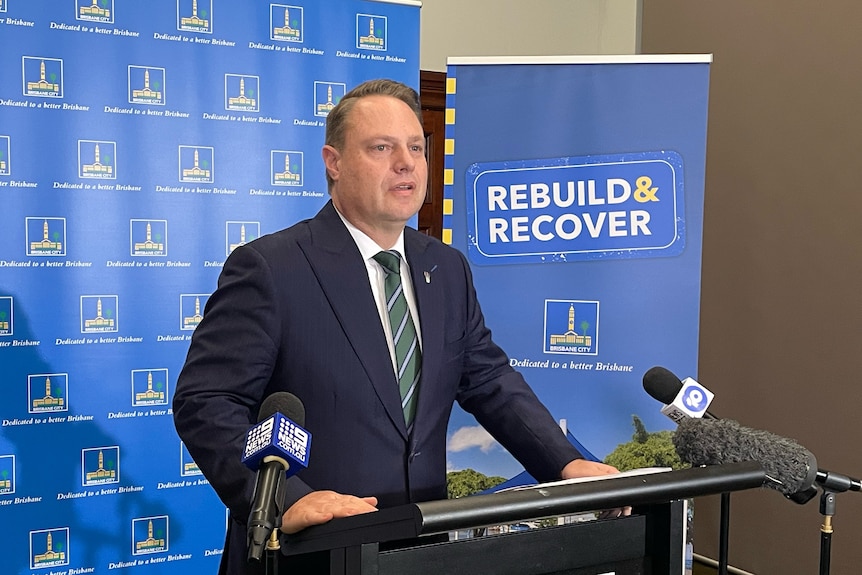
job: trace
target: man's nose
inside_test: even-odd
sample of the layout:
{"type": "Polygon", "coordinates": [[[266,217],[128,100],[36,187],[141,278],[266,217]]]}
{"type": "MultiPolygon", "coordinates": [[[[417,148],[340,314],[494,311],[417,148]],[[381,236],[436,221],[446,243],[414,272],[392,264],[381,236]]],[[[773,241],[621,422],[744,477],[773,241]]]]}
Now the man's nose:
{"type": "Polygon", "coordinates": [[[411,171],[415,169],[416,161],[408,147],[399,147],[396,147],[394,155],[394,169],[397,171],[411,171]]]}

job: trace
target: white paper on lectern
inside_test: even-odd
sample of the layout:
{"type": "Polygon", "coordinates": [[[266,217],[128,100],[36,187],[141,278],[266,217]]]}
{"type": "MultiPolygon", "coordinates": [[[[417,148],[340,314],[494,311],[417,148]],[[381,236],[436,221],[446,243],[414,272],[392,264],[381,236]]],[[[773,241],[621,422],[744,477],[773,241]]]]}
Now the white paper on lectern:
{"type": "Polygon", "coordinates": [[[672,468],[666,467],[648,467],[646,468],[639,468],[614,474],[584,477],[521,486],[517,486],[504,489],[497,492],[515,491],[518,490],[531,489],[590,482],[603,480],[662,473],[672,471],[672,468]]]}

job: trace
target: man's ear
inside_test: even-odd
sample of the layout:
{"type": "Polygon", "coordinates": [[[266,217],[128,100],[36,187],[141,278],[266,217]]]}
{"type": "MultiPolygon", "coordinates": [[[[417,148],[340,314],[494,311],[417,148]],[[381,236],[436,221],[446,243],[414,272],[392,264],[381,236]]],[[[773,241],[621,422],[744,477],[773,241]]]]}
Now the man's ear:
{"type": "Polygon", "coordinates": [[[339,178],[340,172],[340,153],[337,149],[330,145],[324,145],[322,149],[322,156],[327,173],[332,180],[336,182],[339,178]]]}

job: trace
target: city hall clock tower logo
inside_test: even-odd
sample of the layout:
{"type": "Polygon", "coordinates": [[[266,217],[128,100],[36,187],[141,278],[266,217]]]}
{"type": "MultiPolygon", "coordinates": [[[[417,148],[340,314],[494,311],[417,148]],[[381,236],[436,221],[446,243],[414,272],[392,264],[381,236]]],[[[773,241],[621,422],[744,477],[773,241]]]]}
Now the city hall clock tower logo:
{"type": "Polygon", "coordinates": [[[165,68],[130,65],[128,68],[128,103],[137,104],[162,106],[166,105],[165,92],[166,72],[165,68]]]}
{"type": "Polygon", "coordinates": [[[586,355],[598,355],[599,301],[569,300],[545,300],[544,339],[544,353],[586,355]]]}
{"type": "Polygon", "coordinates": [[[10,296],[0,296],[0,336],[10,336],[14,335],[13,323],[13,298],[10,296]]]}
{"type": "Polygon", "coordinates": [[[140,555],[144,554],[165,552],[169,550],[168,539],[169,518],[165,515],[161,516],[147,517],[133,519],[132,523],[133,539],[133,555],[140,555]]]}
{"type": "Polygon", "coordinates": [[[271,150],[271,184],[275,186],[303,186],[303,169],[304,157],[303,152],[295,150],[291,151],[285,150],[271,150]]]}
{"type": "Polygon", "coordinates": [[[132,406],[139,407],[157,405],[168,405],[168,372],[167,368],[156,368],[152,369],[135,369],[131,370],[132,391],[132,406]]]}
{"type": "Polygon", "coordinates": [[[130,222],[130,250],[131,256],[167,256],[167,220],[158,220],[132,219],[130,222]]]}
{"type": "Polygon", "coordinates": [[[328,116],[329,112],[337,105],[346,92],[346,84],[342,83],[325,82],[315,81],[314,86],[315,106],[314,115],[323,117],[328,116]]]}
{"type": "Polygon", "coordinates": [[[118,332],[118,295],[113,295],[89,295],[81,296],[81,333],[118,332]]]}
{"type": "Polygon", "coordinates": [[[180,307],[181,319],[180,330],[194,330],[203,319],[203,311],[210,294],[180,294],[180,307]]]}
{"type": "Polygon", "coordinates": [[[26,233],[26,255],[31,256],[66,256],[66,223],[65,218],[47,217],[25,217],[26,233]]]}
{"type": "Polygon", "coordinates": [[[64,412],[68,410],[68,373],[51,373],[49,374],[36,374],[28,375],[28,413],[64,412]]]}
{"type": "Polygon", "coordinates": [[[260,81],[259,76],[249,75],[225,74],[225,110],[248,112],[259,112],[259,89],[260,81]]]}
{"type": "Polygon", "coordinates": [[[210,147],[181,145],[178,146],[179,160],[179,181],[186,183],[213,183],[214,179],[213,170],[214,148],[210,147]]]}
{"type": "Polygon", "coordinates": [[[114,23],[113,13],[113,0],[78,0],[78,8],[76,16],[77,20],[105,23],[114,23]]]}
{"type": "Polygon", "coordinates": [[[271,29],[270,36],[271,40],[302,43],[304,39],[303,36],[303,20],[304,16],[302,7],[289,5],[271,4],[270,7],[271,29]]]}
{"type": "Polygon", "coordinates": [[[104,141],[78,140],[78,177],[83,178],[110,179],[116,179],[116,143],[112,141],[104,141]]]}
{"type": "Polygon", "coordinates": [[[191,456],[186,447],[181,441],[180,443],[180,475],[183,477],[194,476],[198,476],[202,475],[202,472],[191,456]]]}
{"type": "Polygon", "coordinates": [[[379,15],[363,14],[356,14],[356,26],[357,42],[356,47],[360,49],[382,51],[387,51],[387,17],[379,15]]]}
{"type": "Polygon", "coordinates": [[[10,158],[11,144],[10,136],[0,135],[0,175],[6,176],[11,175],[11,162],[10,158]]]}
{"type": "Polygon", "coordinates": [[[0,455],[0,495],[7,495],[15,493],[15,455],[0,455]]]}
{"type": "Polygon", "coordinates": [[[48,98],[63,98],[63,60],[55,58],[22,56],[22,61],[24,81],[23,95],[48,98]]]}
{"type": "Polygon", "coordinates": [[[69,565],[69,548],[70,532],[68,527],[54,529],[30,531],[30,568],[35,569],[69,565]]]}
{"type": "Polygon", "coordinates": [[[82,487],[97,485],[116,483],[120,483],[120,449],[118,445],[94,448],[86,448],[81,450],[82,460],[82,487]]]}
{"type": "Polygon", "coordinates": [[[260,223],[253,221],[226,221],[226,250],[225,257],[229,256],[235,249],[251,241],[260,237],[260,223]]]}
{"type": "Polygon", "coordinates": [[[177,5],[177,30],[184,31],[202,33],[212,33],[213,29],[212,24],[212,2],[209,0],[178,0],[177,5]]]}

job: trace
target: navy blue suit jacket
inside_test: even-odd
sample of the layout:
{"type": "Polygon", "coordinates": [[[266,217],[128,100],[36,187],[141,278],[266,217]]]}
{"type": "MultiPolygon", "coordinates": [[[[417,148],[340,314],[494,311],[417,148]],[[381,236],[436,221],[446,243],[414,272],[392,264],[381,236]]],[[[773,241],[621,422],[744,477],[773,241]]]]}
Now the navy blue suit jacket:
{"type": "Polygon", "coordinates": [[[377,496],[380,508],[446,497],[446,431],[453,402],[457,400],[539,480],[556,480],[566,463],[580,456],[500,348],[493,343],[477,301],[468,264],[462,253],[412,229],[405,229],[405,249],[412,276],[422,336],[422,369],[413,434],[408,437],[386,339],[360,252],[330,202],[313,218],[235,249],[226,262],[214,294],[209,298],[201,324],[197,327],[173,398],[176,427],[192,456],[231,512],[232,521],[221,568],[224,573],[245,573],[245,527],[256,476],[239,462],[246,432],[255,423],[262,399],[277,391],[289,391],[306,405],[305,426],[313,436],[308,468],[289,480],[286,507],[312,490],[327,489],[360,496],[377,496]]]}

